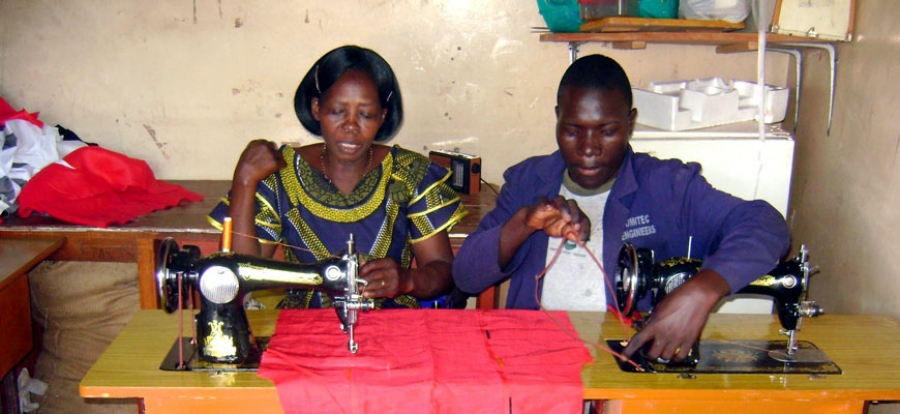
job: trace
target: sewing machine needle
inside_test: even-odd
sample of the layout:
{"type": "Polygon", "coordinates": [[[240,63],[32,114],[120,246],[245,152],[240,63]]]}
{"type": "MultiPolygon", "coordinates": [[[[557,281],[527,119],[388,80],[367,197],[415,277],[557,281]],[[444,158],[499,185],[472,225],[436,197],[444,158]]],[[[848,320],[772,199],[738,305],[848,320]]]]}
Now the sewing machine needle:
{"type": "Polygon", "coordinates": [[[358,345],[355,341],[354,336],[354,328],[351,324],[349,327],[349,338],[348,347],[351,353],[357,353],[358,349],[358,345]]]}

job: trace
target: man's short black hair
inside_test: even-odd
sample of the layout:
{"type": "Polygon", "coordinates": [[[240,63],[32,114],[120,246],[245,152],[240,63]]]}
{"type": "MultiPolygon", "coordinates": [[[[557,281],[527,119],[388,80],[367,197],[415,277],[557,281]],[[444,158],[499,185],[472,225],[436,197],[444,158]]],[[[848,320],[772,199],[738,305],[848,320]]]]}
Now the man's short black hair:
{"type": "Polygon", "coordinates": [[[560,82],[557,97],[557,105],[564,89],[568,87],[586,89],[611,90],[619,90],[626,99],[628,107],[632,107],[632,94],[630,82],[623,68],[614,60],[604,55],[594,54],[580,58],[570,65],[563,76],[560,82]]]}
{"type": "Polygon", "coordinates": [[[301,123],[310,133],[321,136],[321,125],[312,115],[312,98],[320,98],[346,71],[357,70],[371,76],[378,90],[381,106],[387,109],[385,120],[375,137],[375,141],[384,141],[389,139],[399,127],[403,118],[402,101],[398,83],[391,67],[382,57],[372,50],[352,45],[337,48],[327,53],[318,60],[307,73],[298,86],[294,99],[295,111],[301,123]]]}

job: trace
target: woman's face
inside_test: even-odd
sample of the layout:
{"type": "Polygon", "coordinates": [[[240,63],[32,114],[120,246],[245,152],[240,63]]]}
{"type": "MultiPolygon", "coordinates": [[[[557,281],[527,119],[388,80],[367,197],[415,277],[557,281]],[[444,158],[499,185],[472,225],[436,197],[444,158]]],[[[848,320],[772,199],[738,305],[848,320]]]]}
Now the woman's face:
{"type": "Polygon", "coordinates": [[[368,151],[385,119],[387,109],[381,106],[376,83],[368,74],[357,70],[348,70],[320,97],[312,100],[312,115],[321,125],[322,136],[329,151],[329,156],[334,157],[336,161],[365,161],[368,157],[368,151]]]}

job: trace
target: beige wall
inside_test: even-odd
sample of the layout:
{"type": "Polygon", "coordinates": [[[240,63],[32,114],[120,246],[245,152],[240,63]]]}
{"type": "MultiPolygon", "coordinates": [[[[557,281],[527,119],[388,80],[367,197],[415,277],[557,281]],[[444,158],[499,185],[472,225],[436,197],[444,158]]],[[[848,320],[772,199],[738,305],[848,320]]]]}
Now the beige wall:
{"type": "Polygon", "coordinates": [[[822,267],[822,273],[813,279],[812,292],[828,310],[841,313],[872,313],[900,315],[900,264],[894,257],[900,244],[900,215],[897,207],[900,202],[900,121],[896,113],[900,104],[900,85],[895,81],[900,69],[900,31],[893,19],[900,14],[900,2],[881,2],[861,1],[857,10],[855,41],[838,46],[838,65],[834,121],[830,136],[826,132],[828,108],[828,56],[820,51],[807,53],[806,77],[796,149],[795,174],[792,189],[792,211],[789,217],[795,241],[809,244],[815,261],[822,267]]]}
{"type": "MultiPolygon", "coordinates": [[[[808,53],[804,94],[798,131],[790,222],[795,242],[809,244],[813,261],[821,267],[821,273],[813,278],[811,294],[828,311],[835,313],[870,313],[900,316],[900,263],[896,260],[900,239],[900,118],[897,113],[900,106],[900,84],[896,81],[900,70],[900,32],[895,19],[900,15],[900,1],[858,1],[854,42],[838,45],[838,65],[834,123],[830,135],[826,134],[828,83],[827,55],[819,52],[808,53]]],[[[870,413],[900,413],[898,404],[884,404],[871,409],[870,413]]]]}
{"type": "MultiPolygon", "coordinates": [[[[530,27],[543,25],[534,1],[491,0],[299,1],[122,1],[106,3],[73,0],[64,2],[0,0],[0,94],[14,106],[40,112],[46,122],[63,124],[88,140],[147,162],[162,179],[228,179],[241,148],[255,136],[283,142],[313,142],[294,118],[291,99],[298,80],[318,56],[339,44],[354,43],[374,48],[390,61],[400,77],[408,118],[395,142],[412,149],[456,148],[483,156],[486,179],[498,183],[505,168],[531,154],[553,150],[553,111],[555,87],[569,60],[566,44],[540,43],[530,27]]],[[[812,294],[829,312],[900,314],[900,263],[894,257],[900,244],[899,177],[900,120],[896,114],[900,95],[899,1],[859,1],[854,42],[840,45],[836,106],[831,134],[826,136],[828,61],[824,52],[806,52],[804,90],[789,218],[795,245],[806,243],[822,272],[813,279],[812,294]]],[[[636,83],[720,75],[731,78],[755,79],[755,54],[718,55],[708,46],[650,46],[645,51],[619,51],[597,44],[582,46],[581,53],[603,52],[620,60],[636,83]]],[[[770,82],[784,86],[791,67],[784,55],[770,54],[770,82]]],[[[887,404],[871,411],[886,412],[897,408],[887,404]]]]}
{"type": "MultiPolygon", "coordinates": [[[[84,139],[147,162],[161,179],[230,179],[237,157],[249,139],[264,137],[279,142],[313,142],[294,116],[292,102],[297,83],[316,59],[331,48],[349,43],[371,47],[387,58],[399,76],[406,109],[406,122],[394,142],[414,150],[457,149],[483,157],[485,179],[499,183],[503,169],[529,155],[553,150],[555,87],[569,61],[566,43],[541,43],[531,27],[544,26],[535,1],[491,0],[298,1],[126,0],[105,4],[84,0],[59,2],[0,0],[0,94],[15,107],[41,112],[43,120],[72,129],[84,139]]],[[[650,46],[645,51],[620,51],[599,45],[584,45],[581,53],[604,52],[620,60],[636,84],[716,75],[755,80],[756,54],[717,55],[707,46],[650,46]]],[[[787,57],[774,55],[770,67],[772,83],[785,84],[787,57]]]]}

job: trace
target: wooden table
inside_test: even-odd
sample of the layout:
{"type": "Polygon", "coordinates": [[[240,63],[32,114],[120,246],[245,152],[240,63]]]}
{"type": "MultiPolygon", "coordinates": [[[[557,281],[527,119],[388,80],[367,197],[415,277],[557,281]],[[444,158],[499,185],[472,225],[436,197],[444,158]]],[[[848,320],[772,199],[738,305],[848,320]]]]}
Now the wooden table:
{"type": "MultiPolygon", "coordinates": [[[[221,233],[207,222],[207,215],[229,191],[231,181],[196,181],[168,181],[204,196],[204,200],[151,213],[140,217],[124,225],[105,228],[69,224],[53,218],[35,216],[24,218],[13,216],[5,219],[0,225],[0,238],[62,237],[66,240],[62,247],[49,258],[56,260],[123,262],[136,262],[138,266],[141,307],[145,309],[157,309],[158,303],[155,274],[155,245],[165,237],[174,237],[179,245],[190,244],[200,246],[203,256],[217,250],[221,233]]],[[[474,231],[483,216],[493,208],[496,194],[488,188],[484,188],[477,196],[460,195],[470,213],[463,221],[455,226],[450,235],[454,248],[458,248],[467,235],[474,231]]]]}
{"type": "Polygon", "coordinates": [[[49,239],[0,239],[0,332],[3,336],[0,340],[0,370],[3,407],[0,407],[0,412],[19,412],[16,388],[16,374],[14,368],[32,349],[33,343],[29,285],[27,275],[28,271],[51,254],[63,244],[64,238],[51,238],[49,239]]]}
{"type": "MultiPolygon", "coordinates": [[[[644,374],[625,373],[617,368],[613,359],[601,351],[594,364],[586,366],[582,372],[585,389],[585,399],[608,400],[607,413],[726,413],[730,414],[753,413],[863,413],[868,402],[900,400],[900,329],[900,320],[882,316],[860,315],[825,315],[814,319],[805,319],[797,339],[811,342],[824,351],[842,370],[842,374],[819,377],[797,374],[697,374],[695,379],[680,379],[677,374],[644,374]]],[[[702,336],[708,339],[785,340],[785,336],[777,334],[780,326],[775,315],[712,314],[702,336]]],[[[595,342],[605,339],[623,338],[623,330],[612,316],[607,316],[600,331],[596,316],[572,313],[571,319],[583,338],[595,342]]]]}
{"type": "MultiPolygon", "coordinates": [[[[806,375],[730,374],[698,374],[696,379],[681,379],[675,374],[625,373],[619,370],[611,356],[602,351],[591,350],[596,361],[583,367],[584,399],[606,400],[605,411],[613,413],[751,413],[862,413],[868,401],[900,400],[900,321],[890,317],[858,315],[826,315],[805,322],[799,336],[801,340],[811,341],[826,352],[843,370],[843,374],[812,378],[806,375]]],[[[160,311],[140,311],[82,380],[80,394],[87,398],[140,398],[147,413],[249,412],[282,413],[273,383],[250,372],[222,373],[160,371],[158,366],[174,341],[177,330],[177,317],[160,311]]],[[[712,314],[704,333],[704,339],[783,339],[777,333],[779,324],[773,315],[712,314]]],[[[605,314],[572,312],[569,316],[584,340],[593,342],[623,337],[623,329],[614,318],[605,314]]],[[[257,336],[272,335],[276,311],[251,311],[248,316],[257,336]]]]}

